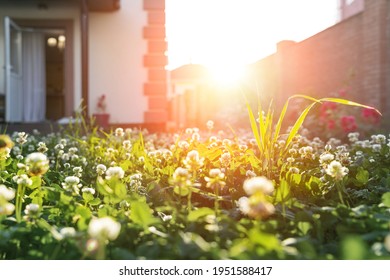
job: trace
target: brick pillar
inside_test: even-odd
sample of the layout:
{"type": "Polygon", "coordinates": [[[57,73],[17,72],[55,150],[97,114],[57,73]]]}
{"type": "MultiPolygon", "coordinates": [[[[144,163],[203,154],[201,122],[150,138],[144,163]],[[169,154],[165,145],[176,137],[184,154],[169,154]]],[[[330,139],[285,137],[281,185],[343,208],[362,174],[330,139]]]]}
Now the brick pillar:
{"type": "Polygon", "coordinates": [[[388,0],[366,0],[364,8],[362,29],[363,38],[362,51],[363,55],[362,60],[362,66],[363,78],[362,85],[365,98],[364,102],[374,106],[382,111],[386,110],[386,81],[387,49],[390,45],[387,41],[387,26],[388,0]]]}
{"type": "Polygon", "coordinates": [[[143,5],[144,10],[147,12],[147,23],[143,30],[143,37],[147,42],[147,52],[144,56],[144,66],[148,72],[148,79],[144,86],[144,93],[148,98],[148,108],[144,115],[145,124],[161,124],[165,126],[168,119],[167,81],[167,77],[165,67],[168,61],[165,53],[167,49],[167,43],[165,39],[165,0],[144,0],[143,5]]]}

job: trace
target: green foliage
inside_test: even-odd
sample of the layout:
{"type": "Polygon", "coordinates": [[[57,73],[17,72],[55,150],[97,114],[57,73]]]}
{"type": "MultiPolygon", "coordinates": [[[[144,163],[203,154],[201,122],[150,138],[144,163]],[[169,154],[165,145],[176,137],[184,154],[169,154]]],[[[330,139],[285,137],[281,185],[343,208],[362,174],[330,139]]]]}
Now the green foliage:
{"type": "MultiPolygon", "coordinates": [[[[252,131],[217,134],[190,129],[177,134],[154,134],[138,130],[122,130],[103,132],[82,122],[73,125],[77,133],[65,130],[57,134],[42,135],[35,133],[29,136],[26,143],[15,145],[8,158],[1,162],[0,183],[15,192],[15,196],[0,197],[0,207],[9,203],[16,206],[14,212],[0,215],[0,259],[264,259],[390,259],[388,243],[390,216],[390,149],[387,135],[378,135],[348,142],[325,142],[320,139],[310,139],[300,134],[299,128],[311,109],[321,102],[336,102],[343,105],[361,106],[341,99],[315,99],[303,97],[313,103],[295,120],[289,134],[282,133],[288,107],[288,101],[275,123],[272,108],[256,124],[256,117],[248,106],[252,131]],[[249,195],[243,188],[244,181],[253,176],[265,176],[273,180],[274,192],[260,195],[256,210],[264,210],[268,202],[275,209],[268,215],[252,217],[241,203],[249,195]],[[40,176],[28,176],[32,183],[23,187],[14,179],[16,175],[29,174],[24,166],[27,155],[39,149],[44,142],[48,150],[43,153],[50,159],[50,169],[40,176]],[[191,150],[196,150],[202,160],[202,166],[183,175],[184,181],[173,179],[178,168],[186,168],[185,159],[191,150]],[[349,172],[333,173],[323,155],[341,163],[349,172]],[[99,227],[91,227],[100,218],[111,226],[98,234],[99,227]],[[224,176],[216,178],[211,175],[213,169],[218,169],[224,176]],[[340,192],[345,202],[340,204],[340,192]]],[[[10,137],[16,143],[18,138],[16,133],[10,137]]]]}

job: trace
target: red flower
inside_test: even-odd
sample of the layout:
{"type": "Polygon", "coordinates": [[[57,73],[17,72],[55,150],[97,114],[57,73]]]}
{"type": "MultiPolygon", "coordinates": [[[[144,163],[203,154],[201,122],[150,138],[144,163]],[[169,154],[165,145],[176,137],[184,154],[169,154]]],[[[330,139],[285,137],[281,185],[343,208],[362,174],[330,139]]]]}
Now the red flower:
{"type": "Polygon", "coordinates": [[[375,124],[378,124],[380,120],[380,115],[373,109],[367,108],[363,108],[362,111],[362,117],[366,120],[375,124]]]}
{"type": "Polygon", "coordinates": [[[328,129],[333,130],[335,128],[336,124],[336,122],[334,120],[330,119],[329,121],[328,119],[327,127],[328,129]]]}
{"type": "Polygon", "coordinates": [[[343,116],[341,119],[341,125],[345,133],[346,132],[351,132],[356,130],[357,128],[356,121],[354,116],[343,116]]]}
{"type": "Polygon", "coordinates": [[[323,102],[320,108],[321,116],[324,117],[329,115],[333,112],[330,111],[335,111],[333,110],[337,109],[337,104],[333,102],[323,102]]]}

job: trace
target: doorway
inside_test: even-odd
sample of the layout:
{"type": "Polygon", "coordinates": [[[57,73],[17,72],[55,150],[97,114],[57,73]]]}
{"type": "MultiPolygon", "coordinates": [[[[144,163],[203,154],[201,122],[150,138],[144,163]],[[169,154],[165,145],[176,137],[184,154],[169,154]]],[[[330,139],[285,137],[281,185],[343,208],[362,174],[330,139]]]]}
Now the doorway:
{"type": "Polygon", "coordinates": [[[6,40],[6,57],[9,56],[6,71],[6,91],[5,100],[6,106],[5,114],[7,122],[40,122],[48,120],[54,121],[73,114],[73,41],[73,22],[69,20],[35,20],[13,19],[6,18],[9,23],[8,53],[6,40]],[[16,63],[21,69],[15,68],[16,63]],[[17,49],[14,44],[18,44],[17,49]]]}

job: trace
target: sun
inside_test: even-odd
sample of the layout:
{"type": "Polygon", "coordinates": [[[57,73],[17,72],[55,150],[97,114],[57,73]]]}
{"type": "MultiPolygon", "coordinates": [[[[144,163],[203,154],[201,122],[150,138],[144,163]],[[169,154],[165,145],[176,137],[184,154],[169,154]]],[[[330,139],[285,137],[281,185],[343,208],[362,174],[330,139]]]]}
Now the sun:
{"type": "Polygon", "coordinates": [[[220,65],[216,66],[212,66],[208,67],[210,75],[211,80],[217,85],[223,87],[233,87],[238,85],[245,78],[246,70],[245,72],[245,67],[241,65],[220,65]]]}

